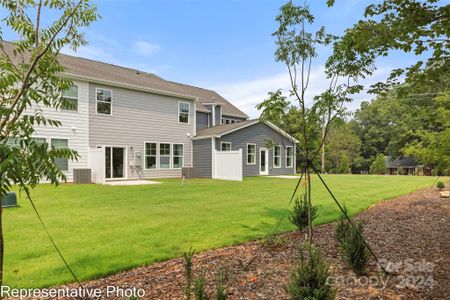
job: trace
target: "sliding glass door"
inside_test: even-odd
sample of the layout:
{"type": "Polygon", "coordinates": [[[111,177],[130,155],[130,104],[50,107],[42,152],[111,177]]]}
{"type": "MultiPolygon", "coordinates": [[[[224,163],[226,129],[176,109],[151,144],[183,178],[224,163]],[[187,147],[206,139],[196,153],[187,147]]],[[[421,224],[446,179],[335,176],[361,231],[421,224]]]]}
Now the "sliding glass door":
{"type": "Polygon", "coordinates": [[[105,147],[105,175],[106,179],[116,179],[125,178],[125,148],[119,147],[105,147]]]}

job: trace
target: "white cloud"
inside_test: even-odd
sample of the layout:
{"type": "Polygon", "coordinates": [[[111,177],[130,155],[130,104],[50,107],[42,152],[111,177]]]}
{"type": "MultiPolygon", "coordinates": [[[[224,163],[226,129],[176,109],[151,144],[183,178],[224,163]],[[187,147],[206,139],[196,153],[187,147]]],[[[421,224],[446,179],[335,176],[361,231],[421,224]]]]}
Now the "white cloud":
{"type": "MultiPolygon", "coordinates": [[[[286,94],[291,88],[289,76],[287,71],[269,76],[252,80],[221,85],[211,87],[247,114],[252,118],[258,117],[260,112],[254,107],[268,97],[267,93],[282,89],[286,94]]],[[[311,71],[310,81],[309,86],[305,95],[307,100],[307,104],[312,102],[314,96],[319,94],[328,88],[329,82],[324,73],[324,66],[321,66],[311,71]]],[[[385,79],[388,73],[391,68],[379,68],[373,76],[358,83],[367,87],[371,84],[385,79]]],[[[373,98],[373,95],[368,95],[365,91],[353,96],[354,101],[348,104],[347,108],[353,111],[358,108],[361,101],[373,98]]]]}
{"type": "Polygon", "coordinates": [[[137,54],[149,56],[150,55],[152,55],[156,53],[161,49],[160,45],[154,43],[150,43],[145,41],[137,41],[133,43],[133,49],[137,54]]]}
{"type": "Polygon", "coordinates": [[[61,51],[65,54],[96,60],[109,63],[118,64],[117,60],[112,49],[101,47],[89,44],[89,45],[78,48],[76,52],[71,49],[66,48],[61,51]]]}

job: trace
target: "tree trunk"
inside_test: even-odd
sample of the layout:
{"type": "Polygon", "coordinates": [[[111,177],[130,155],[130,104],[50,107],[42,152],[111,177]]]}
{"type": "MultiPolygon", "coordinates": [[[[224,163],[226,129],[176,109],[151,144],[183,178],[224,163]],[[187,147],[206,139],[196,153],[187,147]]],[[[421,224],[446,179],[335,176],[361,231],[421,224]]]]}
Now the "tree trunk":
{"type": "Polygon", "coordinates": [[[311,194],[311,180],[309,166],[306,170],[307,190],[308,211],[308,226],[309,230],[308,235],[310,245],[312,242],[313,235],[312,234],[312,218],[311,211],[312,213],[311,194]]]}
{"type": "MultiPolygon", "coordinates": [[[[322,146],[321,153],[322,151],[321,162],[321,173],[324,174],[325,172],[325,123],[324,121],[322,132],[322,141],[323,141],[322,146]]],[[[324,120],[325,122],[325,117],[324,120]]]]}

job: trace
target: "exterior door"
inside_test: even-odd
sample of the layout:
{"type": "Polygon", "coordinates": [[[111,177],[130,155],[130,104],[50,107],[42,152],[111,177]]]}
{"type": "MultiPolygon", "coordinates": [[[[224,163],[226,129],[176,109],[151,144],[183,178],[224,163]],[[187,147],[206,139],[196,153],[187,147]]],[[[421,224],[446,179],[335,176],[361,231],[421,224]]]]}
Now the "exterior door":
{"type": "Polygon", "coordinates": [[[264,148],[260,148],[260,163],[260,175],[268,175],[269,173],[269,165],[268,154],[268,150],[264,148]]]}
{"type": "Polygon", "coordinates": [[[125,148],[119,147],[105,147],[105,175],[106,179],[118,179],[125,178],[125,148]]]}

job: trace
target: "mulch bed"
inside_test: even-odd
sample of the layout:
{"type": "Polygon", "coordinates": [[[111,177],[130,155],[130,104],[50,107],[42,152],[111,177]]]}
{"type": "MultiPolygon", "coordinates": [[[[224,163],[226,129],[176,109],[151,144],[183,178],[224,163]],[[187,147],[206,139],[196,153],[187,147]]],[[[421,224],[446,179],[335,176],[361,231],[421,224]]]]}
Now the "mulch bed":
{"type": "MultiPolygon", "coordinates": [[[[366,277],[362,277],[358,283],[355,276],[343,262],[333,236],[335,224],[327,224],[316,227],[314,231],[314,244],[322,250],[331,266],[333,275],[338,279],[347,279],[336,286],[337,290],[337,299],[450,299],[450,200],[439,198],[439,192],[433,188],[418,191],[387,201],[380,202],[357,216],[365,225],[364,229],[368,242],[383,263],[390,262],[391,275],[384,276],[379,271],[375,261],[371,258],[366,277]],[[371,283],[366,282],[370,277],[371,283]]],[[[207,292],[214,297],[217,271],[226,268],[229,274],[228,299],[289,299],[283,288],[288,282],[292,266],[294,265],[298,244],[304,240],[304,233],[291,232],[278,236],[273,243],[266,240],[248,242],[244,244],[204,252],[194,256],[195,276],[204,271],[208,282],[207,292]]],[[[119,273],[109,277],[83,283],[86,288],[100,288],[104,289],[108,286],[119,286],[125,288],[141,288],[145,290],[145,299],[183,299],[184,272],[182,258],[168,261],[119,273]]]]}

